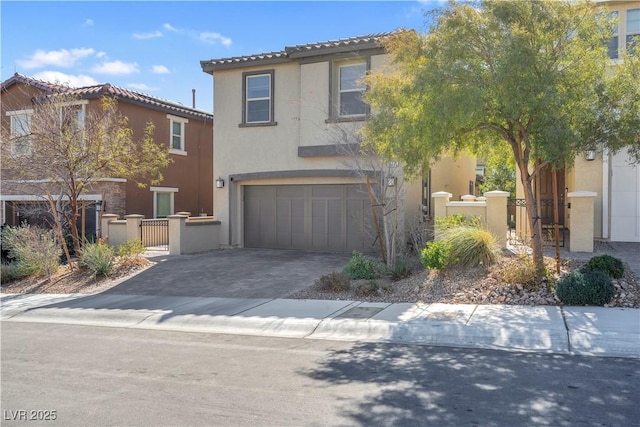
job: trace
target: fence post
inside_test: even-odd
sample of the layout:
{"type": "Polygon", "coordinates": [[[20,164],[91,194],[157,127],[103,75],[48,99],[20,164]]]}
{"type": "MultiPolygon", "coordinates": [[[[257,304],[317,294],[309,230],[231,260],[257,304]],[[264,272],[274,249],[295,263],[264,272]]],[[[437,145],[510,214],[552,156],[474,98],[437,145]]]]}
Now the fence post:
{"type": "Polygon", "coordinates": [[[108,241],[109,235],[110,222],[114,221],[118,219],[118,215],[116,214],[102,214],[100,228],[100,238],[105,239],[108,241]]]}
{"type": "Polygon", "coordinates": [[[169,255],[180,255],[182,252],[182,244],[181,237],[185,234],[186,221],[188,217],[187,215],[170,215],[167,217],[168,221],[169,247],[169,255]]]}
{"type": "Polygon", "coordinates": [[[144,219],[144,215],[136,214],[125,215],[126,223],[126,241],[135,240],[141,241],[141,231],[140,227],[142,219],[144,219]]]}
{"type": "Polygon", "coordinates": [[[509,192],[496,190],[484,193],[484,197],[486,198],[486,209],[487,227],[490,233],[496,237],[501,247],[506,249],[507,215],[507,200],[510,194],[509,192]]]}
{"type": "Polygon", "coordinates": [[[439,192],[432,193],[434,213],[434,240],[439,240],[439,234],[435,225],[438,218],[442,218],[447,216],[447,209],[446,204],[449,202],[452,195],[451,193],[441,191],[439,192]]]}
{"type": "Polygon", "coordinates": [[[570,237],[569,246],[570,252],[593,252],[594,226],[594,200],[598,193],[590,191],[576,191],[566,194],[571,203],[570,217],[570,237]]]}

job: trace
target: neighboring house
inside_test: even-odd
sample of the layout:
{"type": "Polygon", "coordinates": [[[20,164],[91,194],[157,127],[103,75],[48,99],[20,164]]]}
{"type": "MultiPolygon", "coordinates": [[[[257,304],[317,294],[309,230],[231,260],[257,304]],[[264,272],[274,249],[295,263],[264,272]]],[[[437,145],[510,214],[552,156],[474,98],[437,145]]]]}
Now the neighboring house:
{"type": "MultiPolygon", "coordinates": [[[[560,196],[566,198],[567,193],[575,191],[591,191],[597,193],[594,202],[594,238],[622,242],[640,242],[640,165],[632,164],[625,149],[615,155],[599,150],[592,149],[576,157],[573,167],[558,174],[558,185],[560,196]]],[[[618,24],[614,35],[609,44],[609,54],[613,67],[619,60],[620,52],[629,48],[634,40],[640,47],[640,4],[636,1],[602,1],[609,9],[611,14],[618,18],[618,24]]],[[[548,170],[537,179],[537,190],[543,200],[552,198],[551,187],[551,178],[548,170]]],[[[571,211],[566,199],[561,214],[561,222],[571,231],[571,211]]],[[[517,198],[523,198],[524,193],[518,176],[517,183],[517,198]]],[[[551,205],[548,205],[547,212],[542,213],[543,217],[551,217],[551,205]]]]}
{"type": "MultiPolygon", "coordinates": [[[[158,185],[141,188],[135,182],[117,177],[105,177],[97,181],[81,197],[84,201],[86,235],[94,234],[98,221],[98,209],[121,216],[128,214],[141,214],[148,218],[164,217],[179,211],[187,211],[195,215],[202,213],[213,214],[213,115],[184,105],[107,84],[77,88],[71,88],[16,74],[1,84],[1,117],[4,134],[27,133],[30,113],[33,99],[57,92],[64,92],[78,97],[78,118],[80,123],[88,109],[98,108],[101,96],[109,96],[117,99],[119,111],[128,118],[136,140],[142,137],[147,123],[152,122],[155,127],[153,136],[156,143],[169,145],[173,162],[163,171],[164,181],[158,185]]],[[[38,223],[41,219],[36,206],[43,204],[43,194],[33,194],[28,184],[12,178],[3,167],[0,194],[2,224],[15,225],[25,221],[38,223]]]]}
{"type": "MultiPolygon", "coordinates": [[[[215,120],[214,133],[215,148],[214,173],[225,185],[214,190],[215,217],[222,222],[221,244],[225,246],[349,251],[374,249],[370,203],[363,176],[356,172],[339,144],[358,145],[357,129],[363,125],[371,111],[361,98],[366,88],[359,79],[367,72],[385,66],[388,58],[379,42],[388,34],[378,34],[333,41],[293,46],[277,52],[201,61],[202,71],[213,75],[215,120]]],[[[399,223],[413,222],[429,213],[431,192],[446,191],[452,193],[454,201],[464,194],[474,194],[475,161],[462,157],[460,160],[444,159],[423,174],[425,178],[403,183],[399,223]]],[[[371,169],[371,177],[376,180],[375,171],[371,169]]]]}

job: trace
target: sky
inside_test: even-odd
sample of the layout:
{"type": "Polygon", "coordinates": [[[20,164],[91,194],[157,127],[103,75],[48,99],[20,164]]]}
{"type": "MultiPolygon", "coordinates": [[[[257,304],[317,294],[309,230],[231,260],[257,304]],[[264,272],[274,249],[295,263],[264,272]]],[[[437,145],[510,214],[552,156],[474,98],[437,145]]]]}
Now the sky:
{"type": "Polygon", "coordinates": [[[178,1],[111,1],[107,2],[81,1],[58,2],[54,1],[5,1],[0,2],[1,44],[1,81],[10,78],[15,72],[47,81],[67,84],[74,87],[108,83],[192,106],[192,89],[196,89],[196,108],[211,112],[213,108],[213,78],[201,70],[200,61],[283,50],[287,46],[332,40],[395,30],[401,27],[426,31],[424,12],[442,4],[437,0],[415,1],[201,1],[188,2],[178,1]]]}

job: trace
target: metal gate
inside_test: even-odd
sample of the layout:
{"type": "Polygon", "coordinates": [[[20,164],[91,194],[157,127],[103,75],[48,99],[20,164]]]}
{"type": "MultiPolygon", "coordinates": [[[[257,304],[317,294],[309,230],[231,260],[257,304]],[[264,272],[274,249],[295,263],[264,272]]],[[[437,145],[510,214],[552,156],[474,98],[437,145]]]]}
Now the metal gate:
{"type": "Polygon", "coordinates": [[[169,250],[169,223],[168,219],[143,219],[140,224],[140,238],[143,245],[148,248],[153,248],[159,250],[169,250]]]}
{"type": "MultiPolygon", "coordinates": [[[[526,243],[531,239],[526,208],[527,208],[525,199],[519,199],[509,198],[507,204],[507,220],[510,239],[526,243]]],[[[555,245],[554,203],[552,199],[540,199],[540,217],[537,219],[542,222],[543,243],[547,245],[555,245]]],[[[565,239],[566,231],[564,223],[564,201],[561,197],[558,201],[559,219],[558,223],[559,239],[559,243],[561,247],[565,247],[565,239]]]]}

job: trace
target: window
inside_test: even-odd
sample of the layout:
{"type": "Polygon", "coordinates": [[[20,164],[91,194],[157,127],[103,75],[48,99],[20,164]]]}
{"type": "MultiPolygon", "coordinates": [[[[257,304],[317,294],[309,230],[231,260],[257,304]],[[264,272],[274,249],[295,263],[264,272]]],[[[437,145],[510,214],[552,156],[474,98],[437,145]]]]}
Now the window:
{"type": "Polygon", "coordinates": [[[154,194],[153,206],[154,212],[154,218],[165,218],[170,215],[174,214],[174,194],[179,191],[177,188],[167,187],[151,187],[151,190],[154,194]]]}
{"type": "Polygon", "coordinates": [[[637,9],[631,9],[627,10],[626,15],[626,49],[628,53],[634,53],[637,44],[640,44],[640,8],[637,9]]]}
{"type": "Polygon", "coordinates": [[[188,123],[188,119],[183,118],[169,115],[166,115],[170,122],[169,125],[170,132],[169,139],[170,152],[174,154],[186,154],[185,142],[185,138],[186,124],[188,123]]]}
{"type": "Polygon", "coordinates": [[[618,33],[619,29],[618,20],[618,12],[614,11],[609,14],[609,22],[612,22],[612,26],[613,34],[612,38],[608,41],[608,55],[610,59],[617,59],[619,55],[618,51],[619,43],[619,37],[618,33]]]}
{"type": "Polygon", "coordinates": [[[367,112],[367,105],[363,99],[364,91],[367,89],[362,80],[366,72],[366,65],[363,61],[362,63],[351,64],[339,66],[339,116],[350,116],[365,115],[367,112]]]}
{"type": "Polygon", "coordinates": [[[274,75],[273,70],[267,72],[247,73],[243,73],[243,96],[244,100],[243,109],[243,124],[259,124],[264,125],[275,124],[273,117],[273,108],[274,104],[273,99],[273,79],[274,75]]]}
{"type": "Polygon", "coordinates": [[[13,155],[20,156],[31,155],[31,142],[29,136],[31,132],[31,118],[32,110],[23,110],[19,111],[8,112],[7,114],[10,118],[11,151],[13,155]]]}

